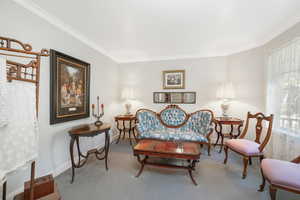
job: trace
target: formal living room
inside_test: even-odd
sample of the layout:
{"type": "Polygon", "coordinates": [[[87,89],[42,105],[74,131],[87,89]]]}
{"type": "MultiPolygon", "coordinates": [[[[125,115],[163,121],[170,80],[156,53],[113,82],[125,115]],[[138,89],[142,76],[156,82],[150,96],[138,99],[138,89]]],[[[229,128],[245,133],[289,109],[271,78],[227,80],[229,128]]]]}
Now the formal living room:
{"type": "Polygon", "coordinates": [[[0,193],[2,200],[155,200],[203,199],[208,200],[300,200],[300,0],[294,0],[138,0],[0,0],[0,193]]]}

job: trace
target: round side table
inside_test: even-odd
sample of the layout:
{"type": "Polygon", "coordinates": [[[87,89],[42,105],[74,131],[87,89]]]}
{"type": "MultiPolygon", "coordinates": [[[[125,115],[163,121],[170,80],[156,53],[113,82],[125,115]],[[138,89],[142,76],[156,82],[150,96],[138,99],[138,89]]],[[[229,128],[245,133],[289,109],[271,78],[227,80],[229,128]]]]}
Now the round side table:
{"type": "Polygon", "coordinates": [[[129,135],[130,146],[131,144],[132,146],[132,141],[131,132],[133,135],[133,137],[136,141],[136,137],[134,131],[135,127],[136,119],[135,115],[119,115],[115,117],[115,120],[117,124],[117,128],[119,131],[119,135],[118,139],[116,143],[118,144],[120,140],[123,131],[123,140],[125,139],[125,135],[127,131],[129,135]]]}
{"type": "Polygon", "coordinates": [[[215,130],[218,136],[217,137],[216,143],[214,144],[215,146],[218,144],[220,137],[221,139],[220,148],[219,153],[221,153],[223,148],[224,142],[224,138],[230,138],[230,139],[234,138],[234,139],[238,138],[241,132],[241,129],[243,125],[243,120],[239,119],[240,118],[228,117],[216,117],[214,120],[215,126],[215,130]],[[223,125],[230,125],[231,129],[229,133],[223,133],[223,125]],[[238,132],[237,134],[233,134],[233,130],[234,126],[238,126],[238,132]]]}

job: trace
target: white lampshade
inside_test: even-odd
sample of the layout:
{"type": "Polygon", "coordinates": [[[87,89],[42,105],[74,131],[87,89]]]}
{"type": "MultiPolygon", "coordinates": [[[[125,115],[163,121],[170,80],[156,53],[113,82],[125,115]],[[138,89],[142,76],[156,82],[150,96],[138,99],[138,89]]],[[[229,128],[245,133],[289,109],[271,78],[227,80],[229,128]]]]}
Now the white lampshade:
{"type": "Polygon", "coordinates": [[[131,88],[124,88],[122,92],[121,98],[124,100],[134,100],[135,98],[134,90],[131,88]]]}
{"type": "Polygon", "coordinates": [[[220,84],[219,88],[218,86],[217,95],[216,93],[217,98],[222,99],[234,99],[235,97],[235,93],[233,85],[231,82],[228,82],[220,84]]]}

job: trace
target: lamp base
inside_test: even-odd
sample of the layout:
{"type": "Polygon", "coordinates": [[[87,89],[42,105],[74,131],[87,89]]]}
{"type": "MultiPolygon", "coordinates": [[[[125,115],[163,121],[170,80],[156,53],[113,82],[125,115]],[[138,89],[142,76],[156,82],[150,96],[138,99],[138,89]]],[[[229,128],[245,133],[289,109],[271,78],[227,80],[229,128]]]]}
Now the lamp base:
{"type": "Polygon", "coordinates": [[[131,108],[131,104],[130,103],[126,103],[125,106],[126,111],[125,115],[131,115],[131,111],[130,113],[131,108]]]}
{"type": "Polygon", "coordinates": [[[227,113],[230,106],[230,102],[226,99],[221,103],[222,115],[224,117],[228,117],[228,113],[227,113]]]}

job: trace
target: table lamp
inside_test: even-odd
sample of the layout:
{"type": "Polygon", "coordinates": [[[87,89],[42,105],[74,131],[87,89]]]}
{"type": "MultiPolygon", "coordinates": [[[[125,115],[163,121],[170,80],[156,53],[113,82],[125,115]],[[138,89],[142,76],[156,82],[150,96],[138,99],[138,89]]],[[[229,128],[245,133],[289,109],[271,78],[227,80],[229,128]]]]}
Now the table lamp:
{"type": "Polygon", "coordinates": [[[125,102],[126,115],[131,115],[131,109],[132,105],[131,104],[131,100],[134,100],[135,99],[134,92],[132,88],[127,88],[123,89],[121,97],[125,102]]]}
{"type": "Polygon", "coordinates": [[[233,84],[230,82],[225,82],[227,83],[223,83],[218,87],[217,94],[216,93],[217,98],[222,100],[221,106],[222,112],[222,116],[224,117],[228,117],[228,113],[227,112],[229,108],[231,100],[235,98],[235,94],[233,84]]]}

